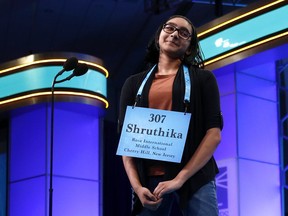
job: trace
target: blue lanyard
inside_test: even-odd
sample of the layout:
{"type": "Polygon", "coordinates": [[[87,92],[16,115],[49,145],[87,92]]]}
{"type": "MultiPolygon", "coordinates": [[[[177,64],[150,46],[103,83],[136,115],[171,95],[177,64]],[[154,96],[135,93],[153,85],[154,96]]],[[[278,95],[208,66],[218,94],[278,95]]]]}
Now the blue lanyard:
{"type": "MultiPolygon", "coordinates": [[[[191,83],[189,73],[187,66],[183,65],[184,76],[185,80],[185,89],[184,102],[186,106],[185,110],[185,114],[187,110],[187,106],[190,101],[190,97],[191,83]]],[[[155,64],[147,74],[143,81],[142,82],[138,90],[136,100],[134,106],[135,107],[137,103],[137,99],[140,98],[144,87],[148,79],[156,66],[155,64]]]]}

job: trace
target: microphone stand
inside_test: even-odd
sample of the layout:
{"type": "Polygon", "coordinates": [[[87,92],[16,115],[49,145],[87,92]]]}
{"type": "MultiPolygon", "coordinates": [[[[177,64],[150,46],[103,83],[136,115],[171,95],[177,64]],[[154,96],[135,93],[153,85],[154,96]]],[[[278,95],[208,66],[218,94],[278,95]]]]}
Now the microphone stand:
{"type": "Polygon", "coordinates": [[[53,198],[53,161],[54,141],[54,95],[54,90],[55,84],[69,80],[74,76],[80,76],[86,73],[88,69],[87,65],[85,64],[80,64],[74,69],[72,74],[66,78],[58,81],[56,81],[59,75],[60,77],[64,71],[65,70],[61,70],[54,78],[53,83],[51,89],[51,97],[52,95],[51,102],[51,116],[50,135],[50,177],[49,196],[49,216],[52,216],[53,198]]]}
{"type": "Polygon", "coordinates": [[[62,74],[58,73],[55,77],[51,88],[51,109],[51,116],[50,135],[50,177],[49,196],[49,216],[52,216],[52,212],[53,208],[52,209],[53,203],[53,160],[54,142],[54,87],[58,76],[62,74]]]}

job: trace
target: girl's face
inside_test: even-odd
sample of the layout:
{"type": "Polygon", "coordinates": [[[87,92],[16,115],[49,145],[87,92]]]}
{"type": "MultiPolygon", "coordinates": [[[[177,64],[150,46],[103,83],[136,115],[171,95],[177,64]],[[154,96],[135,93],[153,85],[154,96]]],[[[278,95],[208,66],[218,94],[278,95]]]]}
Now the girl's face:
{"type": "Polygon", "coordinates": [[[172,58],[176,58],[181,59],[187,51],[190,45],[191,40],[192,28],[188,21],[182,18],[178,17],[169,20],[165,23],[160,33],[159,38],[160,55],[166,55],[172,58]]]}

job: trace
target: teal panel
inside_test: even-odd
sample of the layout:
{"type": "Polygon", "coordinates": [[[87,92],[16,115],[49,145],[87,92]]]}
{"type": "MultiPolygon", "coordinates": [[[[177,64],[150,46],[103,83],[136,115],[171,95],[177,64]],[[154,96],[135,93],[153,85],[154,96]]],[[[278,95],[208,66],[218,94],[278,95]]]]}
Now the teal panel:
{"type": "Polygon", "coordinates": [[[280,31],[288,28],[288,16],[287,18],[288,10],[288,5],[282,7],[256,17],[219,32],[211,36],[204,39],[200,40],[200,44],[203,51],[205,55],[205,59],[209,59],[223,53],[231,50],[239,46],[253,41],[266,36],[280,31]]]}
{"type": "MultiPolygon", "coordinates": [[[[5,76],[1,77],[0,82],[0,98],[2,98],[29,91],[36,91],[40,89],[52,87],[53,80],[56,75],[62,68],[62,66],[44,66],[36,68],[30,69],[25,70],[5,76]]],[[[95,70],[89,69],[87,73],[82,76],[74,77],[70,80],[62,83],[56,84],[55,87],[78,89],[82,90],[91,91],[107,97],[106,86],[106,78],[104,74],[95,70]]],[[[71,71],[63,73],[57,80],[60,80],[65,78],[72,74],[72,70],[71,71]]]]}

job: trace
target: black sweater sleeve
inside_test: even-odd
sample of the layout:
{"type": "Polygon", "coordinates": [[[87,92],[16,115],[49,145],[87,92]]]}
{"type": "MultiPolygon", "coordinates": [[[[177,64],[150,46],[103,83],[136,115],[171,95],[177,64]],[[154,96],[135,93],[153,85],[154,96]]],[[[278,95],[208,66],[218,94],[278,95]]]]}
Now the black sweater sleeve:
{"type": "Polygon", "coordinates": [[[206,70],[202,71],[203,75],[204,75],[201,84],[200,83],[203,95],[202,99],[205,116],[204,114],[204,121],[205,129],[208,130],[208,129],[217,127],[221,129],[223,128],[223,121],[221,112],[220,107],[220,100],[219,91],[216,79],[213,73],[209,71],[206,70]]]}

